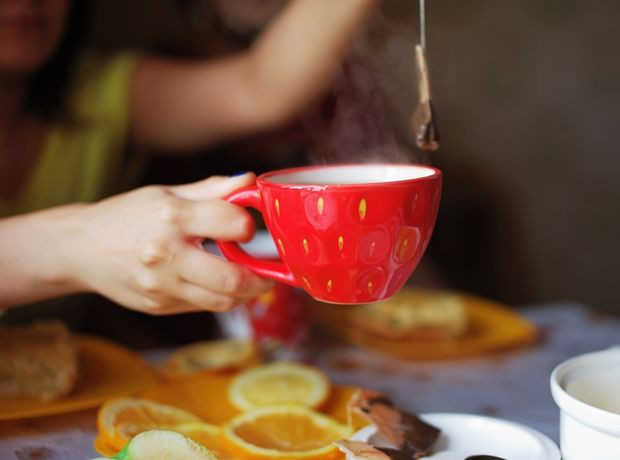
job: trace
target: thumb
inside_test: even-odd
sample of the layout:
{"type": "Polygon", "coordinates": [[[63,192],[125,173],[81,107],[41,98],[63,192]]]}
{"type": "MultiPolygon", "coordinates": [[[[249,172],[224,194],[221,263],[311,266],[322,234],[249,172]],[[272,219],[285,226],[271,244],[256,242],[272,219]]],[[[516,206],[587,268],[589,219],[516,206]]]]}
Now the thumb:
{"type": "Polygon", "coordinates": [[[184,199],[198,201],[221,198],[231,193],[240,188],[246,187],[253,184],[256,178],[254,173],[250,172],[241,175],[228,177],[226,176],[213,176],[193,183],[170,187],[169,190],[175,195],[184,199]]]}

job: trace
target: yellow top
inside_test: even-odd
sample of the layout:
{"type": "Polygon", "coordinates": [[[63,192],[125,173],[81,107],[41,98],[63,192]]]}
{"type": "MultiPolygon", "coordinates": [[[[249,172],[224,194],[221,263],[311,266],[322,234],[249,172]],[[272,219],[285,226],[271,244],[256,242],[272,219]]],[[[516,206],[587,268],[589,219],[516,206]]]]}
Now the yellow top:
{"type": "Polygon", "coordinates": [[[69,121],[57,122],[48,128],[39,158],[17,199],[11,202],[0,201],[0,218],[73,202],[86,202],[98,200],[114,191],[122,181],[127,179],[127,159],[123,157],[128,137],[128,91],[130,75],[136,56],[129,54],[120,54],[104,59],[88,55],[79,62],[69,90],[69,121]]]}

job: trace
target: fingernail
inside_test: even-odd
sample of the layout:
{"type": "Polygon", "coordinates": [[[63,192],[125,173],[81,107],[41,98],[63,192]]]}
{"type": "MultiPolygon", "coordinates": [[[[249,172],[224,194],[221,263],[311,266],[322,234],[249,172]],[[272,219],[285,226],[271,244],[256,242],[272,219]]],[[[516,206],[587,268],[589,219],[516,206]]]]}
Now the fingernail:
{"type": "Polygon", "coordinates": [[[229,176],[231,177],[235,177],[242,176],[249,173],[247,172],[249,171],[244,171],[240,172],[237,172],[229,176]]]}

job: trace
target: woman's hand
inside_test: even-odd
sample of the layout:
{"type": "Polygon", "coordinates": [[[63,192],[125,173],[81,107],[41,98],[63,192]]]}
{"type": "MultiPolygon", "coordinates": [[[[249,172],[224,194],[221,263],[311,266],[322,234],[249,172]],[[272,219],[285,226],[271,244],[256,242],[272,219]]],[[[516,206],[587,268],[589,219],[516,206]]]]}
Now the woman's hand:
{"type": "Polygon", "coordinates": [[[79,284],[88,290],[95,291],[129,308],[157,315],[202,310],[225,311],[269,289],[272,283],[259,277],[242,267],[231,263],[202,249],[201,244],[203,238],[246,241],[252,237],[254,228],[250,215],[243,209],[220,199],[236,189],[254,183],[254,174],[245,175],[231,178],[214,177],[192,184],[174,187],[149,186],[87,206],[74,216],[75,233],[68,265],[79,284]]]}
{"type": "Polygon", "coordinates": [[[253,173],[231,178],[214,177],[192,184],[174,187],[149,186],[87,206],[74,216],[74,238],[68,264],[79,285],[90,291],[95,291],[129,308],[157,315],[200,310],[225,311],[269,289],[272,283],[255,275],[248,270],[202,250],[201,243],[204,238],[245,241],[252,237],[254,229],[252,219],[245,210],[220,198],[254,181],[253,173]]]}

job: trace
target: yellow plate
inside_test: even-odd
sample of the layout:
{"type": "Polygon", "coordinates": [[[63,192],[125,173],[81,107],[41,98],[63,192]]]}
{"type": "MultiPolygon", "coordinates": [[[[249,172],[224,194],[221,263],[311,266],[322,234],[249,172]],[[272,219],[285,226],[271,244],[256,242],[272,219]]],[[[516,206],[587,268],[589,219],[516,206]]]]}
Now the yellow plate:
{"type": "Polygon", "coordinates": [[[73,392],[67,397],[57,401],[43,402],[32,398],[14,397],[0,397],[0,420],[6,420],[49,415],[70,412],[95,407],[105,400],[115,396],[134,393],[153,385],[158,382],[155,372],[141,357],[126,348],[105,340],[93,337],[82,336],[77,338],[80,351],[80,368],[78,382],[73,392]]]}
{"type": "Polygon", "coordinates": [[[434,360],[462,358],[482,355],[526,346],[535,343],[540,336],[536,327],[515,311],[504,305],[482,298],[465,294],[458,294],[464,303],[469,322],[468,332],[458,339],[436,340],[392,340],[376,336],[354,328],[349,319],[354,307],[340,307],[321,303],[317,306],[319,322],[338,337],[348,342],[370,349],[401,358],[413,360],[434,360]]]}
{"type": "MultiPolygon", "coordinates": [[[[240,412],[228,400],[228,387],[234,375],[235,374],[201,374],[187,379],[164,384],[140,392],[138,396],[187,410],[201,417],[205,422],[218,425],[225,423],[240,412]]],[[[328,399],[319,410],[345,424],[347,423],[347,405],[356,390],[354,387],[333,385],[328,399]]],[[[118,452],[108,445],[99,435],[95,440],[94,447],[102,456],[113,456],[118,452]]],[[[353,423],[355,428],[360,428],[366,424],[361,418],[354,417],[353,423]]]]}

